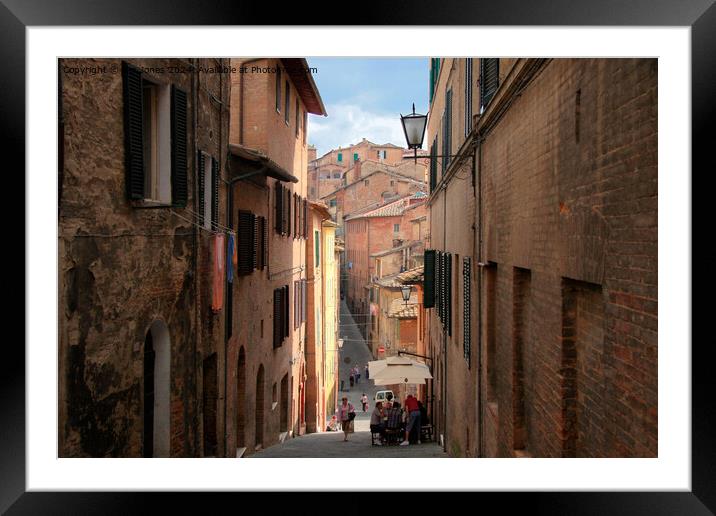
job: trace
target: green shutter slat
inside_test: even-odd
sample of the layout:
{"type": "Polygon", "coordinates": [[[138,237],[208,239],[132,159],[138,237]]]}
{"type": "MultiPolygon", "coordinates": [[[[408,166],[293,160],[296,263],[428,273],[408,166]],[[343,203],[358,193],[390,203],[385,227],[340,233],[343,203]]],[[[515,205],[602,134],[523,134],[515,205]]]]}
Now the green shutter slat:
{"type": "Polygon", "coordinates": [[[423,302],[424,308],[431,308],[435,307],[435,261],[436,255],[435,250],[426,250],[424,254],[424,268],[423,291],[423,302]]]}
{"type": "Polygon", "coordinates": [[[172,201],[174,205],[184,207],[186,206],[188,194],[187,182],[187,95],[185,91],[172,84],[171,97],[171,171],[172,201]]]}
{"type": "Polygon", "coordinates": [[[264,269],[268,266],[268,233],[269,233],[267,220],[265,217],[261,217],[262,219],[262,235],[263,239],[262,252],[263,253],[262,266],[261,268],[264,269]]]}
{"type": "Polygon", "coordinates": [[[126,188],[128,199],[144,199],[143,113],[142,71],[125,62],[122,63],[123,77],[124,110],[125,152],[126,182],[126,188]]]}
{"type": "Polygon", "coordinates": [[[487,106],[494,95],[499,85],[499,59],[495,58],[488,58],[480,60],[480,97],[481,109],[487,106]]]}

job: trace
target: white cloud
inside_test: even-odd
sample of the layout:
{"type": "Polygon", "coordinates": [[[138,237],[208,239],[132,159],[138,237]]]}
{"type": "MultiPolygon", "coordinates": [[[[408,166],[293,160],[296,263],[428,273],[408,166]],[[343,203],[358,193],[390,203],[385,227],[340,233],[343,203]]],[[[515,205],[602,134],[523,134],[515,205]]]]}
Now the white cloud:
{"type": "Polygon", "coordinates": [[[329,115],[325,118],[313,116],[309,119],[308,142],[316,146],[318,157],[335,148],[348,146],[359,142],[364,138],[378,144],[391,143],[402,147],[406,146],[399,113],[371,112],[355,104],[347,103],[338,103],[325,106],[329,115]]]}

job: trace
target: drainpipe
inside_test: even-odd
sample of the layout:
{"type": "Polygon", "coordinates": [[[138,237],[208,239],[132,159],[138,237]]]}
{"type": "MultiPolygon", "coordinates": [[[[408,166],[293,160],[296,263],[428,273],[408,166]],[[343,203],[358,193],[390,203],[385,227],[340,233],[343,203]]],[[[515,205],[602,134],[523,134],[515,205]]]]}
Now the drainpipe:
{"type": "MultiPolygon", "coordinates": [[[[192,59],[194,71],[192,75],[192,100],[193,114],[192,119],[193,129],[193,158],[195,165],[194,170],[197,171],[198,127],[198,72],[197,59],[192,59]]],[[[196,225],[193,225],[194,261],[194,291],[195,297],[194,312],[194,318],[195,336],[201,332],[199,313],[199,303],[195,301],[199,296],[197,295],[199,278],[198,271],[199,249],[200,245],[198,235],[199,231],[196,225]]],[[[194,414],[195,421],[194,444],[194,451],[196,456],[200,456],[204,453],[199,444],[198,419],[199,409],[199,400],[196,394],[196,387],[199,378],[195,378],[195,401],[194,414]]],[[[197,358],[198,350],[196,346],[198,339],[194,338],[193,360],[194,374],[197,375],[198,368],[197,363],[197,358]]],[[[194,208],[198,214],[199,208],[199,202],[198,195],[194,195],[194,201],[195,203],[194,208]]],[[[194,173],[195,182],[194,189],[195,193],[199,191],[198,184],[198,174],[194,173]]]]}
{"type": "MultiPolygon", "coordinates": [[[[443,354],[444,352],[443,368],[444,372],[443,377],[443,421],[444,443],[444,451],[447,451],[447,443],[448,439],[447,426],[447,396],[448,390],[447,386],[448,370],[447,332],[443,328],[443,354]]],[[[446,251],[446,227],[447,212],[446,208],[447,200],[446,183],[443,186],[443,206],[444,210],[443,217],[443,251],[446,251]]],[[[450,325],[452,321],[452,315],[451,313],[450,325]]],[[[449,281],[453,281],[451,277],[449,281]]],[[[450,304],[450,300],[448,300],[448,304],[450,304]]]]}
{"type": "Polygon", "coordinates": [[[481,216],[482,212],[481,167],[480,169],[481,155],[481,144],[479,132],[477,133],[477,148],[473,153],[473,172],[476,178],[478,203],[476,209],[478,217],[477,262],[478,275],[477,276],[478,284],[477,288],[478,320],[477,373],[477,384],[476,388],[477,392],[478,410],[478,430],[479,434],[477,455],[479,459],[484,456],[484,435],[483,412],[483,380],[482,351],[483,341],[482,336],[483,332],[482,303],[483,284],[482,277],[482,269],[479,265],[482,261],[482,231],[483,221],[481,216]],[[477,160],[474,154],[477,153],[477,160]]]}

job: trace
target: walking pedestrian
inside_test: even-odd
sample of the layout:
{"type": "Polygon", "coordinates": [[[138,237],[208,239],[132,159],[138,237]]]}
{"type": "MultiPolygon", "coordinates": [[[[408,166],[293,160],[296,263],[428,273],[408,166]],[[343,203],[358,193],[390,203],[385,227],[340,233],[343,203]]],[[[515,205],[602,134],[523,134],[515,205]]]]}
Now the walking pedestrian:
{"type": "Polygon", "coordinates": [[[363,408],[363,412],[365,412],[367,411],[368,403],[368,398],[366,394],[364,393],[363,392],[361,399],[362,404],[363,408]]]}
{"type": "Polygon", "coordinates": [[[354,385],[354,377],[352,373],[351,374],[349,379],[350,387],[351,389],[354,385]]]}
{"type": "Polygon", "coordinates": [[[348,441],[348,435],[354,432],[353,424],[353,420],[355,416],[355,411],[353,405],[349,403],[347,397],[343,396],[342,400],[342,404],[338,407],[339,417],[341,423],[342,429],[344,433],[344,442],[348,441]]]}
{"type": "Polygon", "coordinates": [[[365,366],[365,377],[367,381],[369,378],[369,368],[367,363],[365,366]]]}

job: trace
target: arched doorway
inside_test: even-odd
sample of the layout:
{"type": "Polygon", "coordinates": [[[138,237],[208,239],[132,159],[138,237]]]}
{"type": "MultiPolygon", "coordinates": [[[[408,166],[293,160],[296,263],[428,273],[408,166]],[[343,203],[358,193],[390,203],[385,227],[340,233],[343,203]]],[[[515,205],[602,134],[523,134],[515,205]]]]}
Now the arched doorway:
{"type": "Polygon", "coordinates": [[[262,445],[263,441],[264,419],[264,370],[263,365],[260,365],[258,370],[256,382],[256,396],[255,419],[255,443],[256,447],[262,445]]]}
{"type": "Polygon", "coordinates": [[[246,364],[244,347],[241,347],[239,353],[237,372],[237,383],[236,408],[236,438],[237,448],[245,448],[245,426],[246,404],[246,364]]]}
{"type": "Polygon", "coordinates": [[[168,328],[163,321],[155,320],[145,335],[143,366],[143,457],[169,457],[170,453],[170,340],[168,328]]]}
{"type": "Polygon", "coordinates": [[[280,432],[287,432],[288,430],[289,397],[288,388],[288,373],[284,375],[281,381],[281,389],[280,393],[281,397],[280,402],[280,432]]]}

